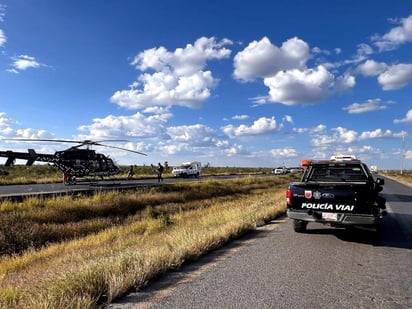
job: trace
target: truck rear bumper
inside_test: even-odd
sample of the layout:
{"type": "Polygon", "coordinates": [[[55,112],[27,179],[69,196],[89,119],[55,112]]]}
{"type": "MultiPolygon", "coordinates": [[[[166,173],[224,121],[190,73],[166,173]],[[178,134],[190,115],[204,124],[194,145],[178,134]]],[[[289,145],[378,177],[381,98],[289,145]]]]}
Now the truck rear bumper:
{"type": "Polygon", "coordinates": [[[333,225],[374,225],[378,222],[382,215],[353,214],[349,213],[337,213],[336,220],[334,219],[330,220],[326,220],[322,218],[322,212],[310,211],[312,212],[303,211],[299,211],[287,209],[287,216],[292,219],[304,221],[309,222],[314,222],[327,223],[333,225]]]}

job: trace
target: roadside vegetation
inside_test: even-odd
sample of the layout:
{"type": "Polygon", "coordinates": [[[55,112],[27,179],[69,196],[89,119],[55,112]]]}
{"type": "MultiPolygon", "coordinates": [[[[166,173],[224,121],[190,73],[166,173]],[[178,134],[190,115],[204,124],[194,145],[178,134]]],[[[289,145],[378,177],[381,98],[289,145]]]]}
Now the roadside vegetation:
{"type": "Polygon", "coordinates": [[[403,172],[401,175],[400,171],[383,171],[385,172],[380,172],[382,175],[387,177],[398,182],[412,187],[412,172],[410,171],[403,172]]]}
{"type": "Polygon", "coordinates": [[[51,199],[29,199],[23,202],[3,201],[0,205],[0,252],[0,308],[96,308],[132,291],[138,290],[158,275],[192,260],[264,224],[285,212],[284,192],[287,183],[300,177],[296,175],[259,177],[250,176],[235,180],[216,181],[209,180],[199,183],[180,183],[173,185],[165,185],[144,191],[126,192],[108,192],[89,197],[58,197],[51,199]]]}
{"type": "MultiPolygon", "coordinates": [[[[6,167],[7,166],[0,166],[0,185],[23,184],[48,183],[62,182],[62,173],[54,167],[44,164],[37,164],[32,166],[18,165],[6,167]]],[[[207,176],[243,174],[267,174],[271,172],[271,168],[258,168],[236,167],[219,167],[205,166],[202,171],[202,175],[207,176]]],[[[144,179],[155,178],[158,176],[151,165],[141,165],[143,166],[134,165],[134,179],[144,179]]],[[[109,178],[116,180],[127,179],[127,174],[130,166],[121,166],[122,173],[109,178]]],[[[171,177],[172,166],[166,166],[164,177],[171,177]]],[[[94,177],[86,177],[80,181],[94,180],[94,177]]]]}

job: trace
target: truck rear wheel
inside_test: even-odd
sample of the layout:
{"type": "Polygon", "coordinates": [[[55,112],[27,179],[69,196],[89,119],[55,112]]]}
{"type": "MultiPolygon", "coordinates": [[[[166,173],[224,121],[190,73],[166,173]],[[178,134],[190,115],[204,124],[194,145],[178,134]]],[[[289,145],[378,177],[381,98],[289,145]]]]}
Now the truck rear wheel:
{"type": "Polygon", "coordinates": [[[293,219],[293,227],[295,232],[302,233],[306,231],[307,226],[308,222],[300,220],[293,219]]]}

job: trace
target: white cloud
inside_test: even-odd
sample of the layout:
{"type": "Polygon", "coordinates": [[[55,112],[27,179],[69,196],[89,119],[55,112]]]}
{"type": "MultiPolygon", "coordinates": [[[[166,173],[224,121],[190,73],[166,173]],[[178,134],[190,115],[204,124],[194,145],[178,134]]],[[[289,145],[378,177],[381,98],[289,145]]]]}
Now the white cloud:
{"type": "Polygon", "coordinates": [[[265,117],[262,117],[257,120],[250,126],[244,125],[243,124],[237,127],[233,126],[234,125],[229,125],[222,127],[222,131],[227,135],[231,137],[249,135],[257,135],[266,134],[280,130],[274,117],[269,118],[265,117]]]}
{"type": "Polygon", "coordinates": [[[164,145],[163,145],[158,148],[163,152],[169,155],[173,155],[180,152],[185,149],[186,149],[187,144],[186,144],[180,143],[182,144],[164,145]]]}
{"type": "Polygon", "coordinates": [[[358,133],[357,132],[353,130],[349,130],[345,128],[342,127],[339,127],[332,129],[334,131],[338,134],[334,136],[337,136],[338,140],[339,140],[344,143],[352,143],[356,141],[358,133]]]}
{"type": "MultiPolygon", "coordinates": [[[[362,43],[358,45],[357,46],[357,50],[355,55],[354,55],[349,59],[339,61],[335,62],[323,62],[322,64],[325,68],[332,69],[336,69],[342,67],[342,66],[355,65],[361,62],[366,60],[370,54],[373,54],[373,49],[368,44],[362,43]]],[[[341,52],[337,52],[338,55],[341,52]]]]}
{"type": "MultiPolygon", "coordinates": [[[[7,39],[5,34],[3,30],[1,28],[0,30],[0,47],[2,46],[6,43],[7,39]]],[[[0,22],[3,22],[4,20],[5,14],[5,10],[6,6],[1,4],[0,5],[0,22]]]]}
{"type": "Polygon", "coordinates": [[[239,52],[234,58],[234,74],[235,79],[246,81],[252,80],[256,78],[262,78],[272,76],[280,71],[298,68],[300,69],[305,67],[306,62],[310,57],[309,48],[307,43],[295,37],[290,39],[283,43],[281,47],[274,46],[266,36],[259,41],[252,41],[244,50],[239,52]]]}
{"type": "Polygon", "coordinates": [[[312,140],[312,144],[317,147],[329,147],[333,146],[338,147],[343,147],[343,144],[352,145],[360,141],[371,139],[394,139],[402,137],[405,132],[403,131],[396,133],[388,129],[388,130],[377,129],[372,131],[365,131],[360,134],[354,130],[350,130],[346,128],[341,127],[331,128],[332,134],[330,135],[326,134],[325,131],[321,131],[318,133],[313,134],[312,140]]]}
{"type": "Polygon", "coordinates": [[[346,75],[340,76],[336,79],[335,86],[335,90],[340,93],[344,93],[351,89],[355,86],[356,82],[356,80],[354,76],[348,74],[344,74],[346,75]]]}
{"type": "MultiPolygon", "coordinates": [[[[147,144],[143,142],[128,142],[122,146],[122,148],[143,153],[145,153],[149,152],[153,150],[153,146],[151,144],[147,144]]],[[[120,156],[123,153],[123,157],[125,154],[126,153],[122,152],[117,152],[116,156],[120,156]]]]}
{"type": "Polygon", "coordinates": [[[357,139],[358,133],[353,130],[349,130],[345,128],[341,127],[332,128],[332,135],[325,134],[326,127],[323,125],[317,128],[320,130],[311,132],[314,136],[312,138],[312,144],[318,147],[327,146],[335,144],[341,145],[342,144],[349,144],[354,143],[357,139]]]}
{"type": "Polygon", "coordinates": [[[283,119],[285,121],[289,123],[293,124],[293,117],[289,115],[285,115],[283,119]]]}
{"type": "Polygon", "coordinates": [[[5,35],[3,30],[1,28],[0,31],[0,47],[4,45],[5,44],[7,40],[6,35],[5,35]]]}
{"type": "Polygon", "coordinates": [[[399,89],[405,86],[412,81],[412,64],[404,64],[387,65],[386,63],[380,62],[379,63],[373,60],[368,60],[357,67],[356,71],[365,76],[378,76],[378,83],[382,86],[383,90],[394,90],[399,89]]]}
{"type": "Polygon", "coordinates": [[[363,43],[357,45],[357,57],[356,55],[355,59],[361,60],[370,55],[373,54],[373,49],[370,45],[363,43]]]}
{"type": "Polygon", "coordinates": [[[110,115],[104,118],[97,118],[93,119],[93,123],[89,125],[83,125],[78,128],[81,131],[85,131],[89,132],[85,135],[80,136],[81,139],[102,139],[123,138],[133,137],[146,138],[157,137],[165,133],[165,125],[172,116],[170,113],[156,114],[147,116],[141,113],[137,113],[129,116],[116,116],[110,115]]]}
{"type": "Polygon", "coordinates": [[[366,76],[376,76],[382,73],[386,70],[388,66],[385,63],[381,62],[380,63],[373,60],[367,60],[362,64],[358,66],[357,71],[363,75],[366,76]]]}
{"type": "Polygon", "coordinates": [[[249,116],[247,115],[236,115],[231,118],[234,120],[244,120],[249,118],[249,116]]]}
{"type": "Polygon", "coordinates": [[[406,118],[400,119],[395,119],[394,122],[395,124],[404,123],[412,123],[412,109],[410,109],[407,113],[405,117],[406,118]]]}
{"type": "Polygon", "coordinates": [[[227,139],[217,135],[214,129],[201,124],[190,125],[174,126],[167,128],[167,140],[166,138],[160,143],[159,150],[166,154],[170,155],[179,154],[179,156],[183,156],[187,155],[191,157],[196,153],[203,155],[210,153],[216,154],[216,151],[222,151],[226,154],[227,150],[232,148],[227,139]]]}
{"type": "Polygon", "coordinates": [[[270,102],[278,102],[286,105],[311,104],[319,102],[326,98],[331,92],[334,81],[334,76],[322,66],[319,66],[315,68],[302,71],[297,69],[279,72],[275,76],[264,79],[264,83],[269,89],[269,97],[266,99],[270,102]]]}
{"type": "Polygon", "coordinates": [[[237,155],[243,152],[243,146],[239,145],[234,145],[230,147],[229,147],[226,149],[225,150],[226,155],[230,157],[236,155],[237,155]]]}
{"type": "Polygon", "coordinates": [[[408,42],[412,42],[412,15],[410,15],[406,18],[402,18],[399,22],[399,26],[393,28],[382,36],[376,36],[372,38],[374,44],[378,47],[380,51],[384,51],[396,49],[400,45],[408,42]]]}
{"type": "Polygon", "coordinates": [[[3,22],[4,21],[5,13],[6,6],[2,4],[0,4],[0,22],[3,22]]]}
{"type": "Polygon", "coordinates": [[[270,151],[273,156],[276,157],[297,157],[298,155],[296,149],[290,148],[284,148],[282,149],[273,149],[270,151]]]}
{"type": "Polygon", "coordinates": [[[9,72],[16,73],[26,70],[30,68],[38,68],[45,65],[38,62],[34,57],[26,55],[19,55],[21,56],[14,57],[12,58],[13,62],[12,64],[12,68],[8,70],[9,72]]]}
{"type": "Polygon", "coordinates": [[[215,133],[214,129],[204,125],[200,124],[194,124],[196,125],[191,125],[175,126],[167,128],[167,133],[173,143],[175,142],[182,143],[186,143],[190,145],[197,146],[203,146],[208,145],[206,146],[214,145],[215,137],[215,133]]]}
{"type": "Polygon", "coordinates": [[[395,133],[388,129],[385,131],[384,131],[381,129],[377,129],[373,131],[368,131],[362,132],[360,136],[359,137],[360,140],[370,139],[374,139],[393,138],[401,138],[404,133],[405,132],[395,133]]]}
{"type": "Polygon", "coordinates": [[[311,129],[310,130],[311,133],[317,134],[321,133],[326,132],[327,127],[326,126],[326,125],[321,124],[311,129]]]}
{"type": "Polygon", "coordinates": [[[310,130],[307,128],[293,128],[292,133],[295,134],[303,134],[308,132],[310,130]]]}
{"type": "Polygon", "coordinates": [[[144,89],[137,89],[123,90],[115,92],[111,98],[111,102],[115,103],[122,107],[130,109],[142,109],[151,106],[167,106],[178,105],[193,108],[199,108],[205,100],[209,98],[211,94],[211,90],[215,85],[217,81],[212,76],[210,71],[200,71],[190,76],[177,76],[171,73],[159,72],[152,74],[142,74],[139,78],[144,85],[144,89]]]}
{"type": "Polygon", "coordinates": [[[312,53],[318,55],[322,55],[329,56],[335,54],[333,55],[338,55],[343,51],[339,48],[334,48],[333,51],[325,50],[327,49],[322,49],[319,47],[313,47],[311,50],[312,53]]]}
{"type": "Polygon", "coordinates": [[[6,128],[11,126],[17,123],[17,122],[8,117],[7,117],[5,112],[0,112],[0,129],[3,130],[6,128]]]}
{"type": "Polygon", "coordinates": [[[383,105],[381,105],[381,100],[379,99],[369,99],[365,102],[359,103],[353,103],[346,107],[342,108],[342,109],[347,111],[350,114],[357,114],[369,112],[378,110],[382,110],[387,108],[387,106],[383,105]]]}
{"type": "Polygon", "coordinates": [[[168,107],[152,106],[150,106],[142,111],[143,113],[158,114],[168,114],[170,117],[169,109],[168,107]]]}
{"type": "Polygon", "coordinates": [[[299,134],[306,133],[313,135],[325,134],[325,133],[327,129],[326,125],[320,124],[315,127],[311,128],[295,128],[293,129],[293,133],[299,134]]]}
{"type": "Polygon", "coordinates": [[[312,144],[317,147],[326,146],[331,144],[336,143],[336,138],[332,137],[334,136],[322,135],[318,135],[320,136],[313,137],[312,140],[312,144]]]}
{"type": "Polygon", "coordinates": [[[25,129],[16,128],[17,125],[19,125],[19,122],[8,117],[5,112],[0,112],[0,138],[10,139],[15,138],[39,139],[43,138],[53,138],[53,134],[47,131],[42,129],[24,128],[25,129]]]}
{"type": "Polygon", "coordinates": [[[185,48],[178,48],[172,53],[168,51],[163,47],[150,49],[138,54],[134,59],[131,64],[136,66],[139,70],[144,71],[151,69],[158,71],[162,71],[166,69],[169,71],[174,72],[179,76],[189,76],[201,70],[205,67],[207,60],[228,58],[232,54],[230,50],[225,48],[224,46],[233,44],[229,39],[224,39],[219,42],[213,37],[210,38],[202,37],[195,41],[194,45],[188,43],[185,48]]]}
{"type": "Polygon", "coordinates": [[[395,64],[397,65],[390,66],[385,72],[381,73],[378,77],[378,81],[382,86],[383,90],[394,90],[399,89],[405,86],[412,81],[412,64],[395,64]]]}
{"type": "Polygon", "coordinates": [[[50,133],[45,130],[41,129],[26,128],[24,129],[17,129],[16,132],[16,137],[19,138],[34,139],[38,139],[53,138],[53,134],[50,133]]]}
{"type": "Polygon", "coordinates": [[[207,61],[211,60],[229,58],[231,51],[223,46],[231,44],[231,41],[225,39],[219,42],[214,38],[209,38],[201,37],[193,45],[189,44],[184,48],[178,48],[174,52],[170,52],[163,47],[150,49],[139,53],[134,59],[131,64],[141,71],[156,71],[153,73],[143,73],[138,77],[138,81],[134,82],[129,90],[124,90],[116,91],[111,98],[112,102],[129,109],[142,109],[151,106],[167,106],[178,105],[193,108],[197,108],[201,106],[203,102],[211,96],[211,89],[216,86],[218,80],[213,77],[211,71],[204,71],[207,61]]]}

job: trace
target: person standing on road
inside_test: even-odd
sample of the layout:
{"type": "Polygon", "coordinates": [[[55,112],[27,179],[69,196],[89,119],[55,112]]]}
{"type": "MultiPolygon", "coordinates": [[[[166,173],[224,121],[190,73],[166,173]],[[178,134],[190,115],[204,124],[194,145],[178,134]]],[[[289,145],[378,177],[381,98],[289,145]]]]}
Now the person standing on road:
{"type": "Polygon", "coordinates": [[[133,165],[130,165],[130,166],[127,177],[129,180],[133,178],[134,174],[134,172],[133,165]]]}
{"type": "Polygon", "coordinates": [[[164,167],[162,166],[160,162],[158,163],[157,174],[158,178],[158,182],[163,181],[163,177],[162,176],[164,169],[164,167]]]}

